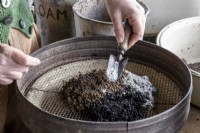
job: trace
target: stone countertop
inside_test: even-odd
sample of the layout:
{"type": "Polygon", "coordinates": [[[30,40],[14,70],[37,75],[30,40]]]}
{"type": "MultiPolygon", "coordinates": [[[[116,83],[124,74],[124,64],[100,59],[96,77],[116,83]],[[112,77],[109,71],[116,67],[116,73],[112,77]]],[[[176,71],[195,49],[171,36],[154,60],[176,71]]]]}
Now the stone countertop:
{"type": "Polygon", "coordinates": [[[195,106],[191,105],[189,114],[188,118],[186,122],[178,133],[200,133],[200,108],[199,108],[195,106]]]}

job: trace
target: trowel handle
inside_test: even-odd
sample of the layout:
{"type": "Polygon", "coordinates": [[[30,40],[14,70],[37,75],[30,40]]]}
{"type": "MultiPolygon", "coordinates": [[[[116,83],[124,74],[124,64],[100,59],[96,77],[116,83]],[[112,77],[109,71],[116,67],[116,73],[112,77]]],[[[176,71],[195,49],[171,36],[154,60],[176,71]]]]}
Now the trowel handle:
{"type": "Polygon", "coordinates": [[[129,23],[127,19],[125,20],[124,29],[125,33],[123,42],[118,44],[118,50],[124,52],[122,53],[123,55],[128,48],[128,44],[130,37],[132,33],[132,27],[129,23]]]}

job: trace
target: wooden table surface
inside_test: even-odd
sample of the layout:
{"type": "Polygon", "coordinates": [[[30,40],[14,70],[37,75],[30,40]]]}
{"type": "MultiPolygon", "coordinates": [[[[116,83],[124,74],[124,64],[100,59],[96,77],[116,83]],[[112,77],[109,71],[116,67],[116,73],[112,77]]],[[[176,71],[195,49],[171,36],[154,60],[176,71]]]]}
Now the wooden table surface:
{"type": "Polygon", "coordinates": [[[189,115],[187,121],[183,126],[182,129],[177,133],[200,133],[200,108],[199,108],[195,106],[191,105],[189,115]]]}

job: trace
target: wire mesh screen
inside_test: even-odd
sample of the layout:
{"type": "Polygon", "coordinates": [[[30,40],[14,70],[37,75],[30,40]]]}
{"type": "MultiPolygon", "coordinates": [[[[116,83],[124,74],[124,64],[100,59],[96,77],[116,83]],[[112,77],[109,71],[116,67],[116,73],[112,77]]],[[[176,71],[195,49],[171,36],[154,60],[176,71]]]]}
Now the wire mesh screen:
{"type": "MultiPolygon", "coordinates": [[[[41,109],[51,114],[58,115],[56,116],[62,117],[82,120],[86,120],[88,119],[80,115],[80,113],[72,109],[66,105],[62,98],[61,90],[64,83],[65,82],[74,77],[79,75],[80,71],[83,74],[91,71],[97,69],[103,69],[107,68],[107,60],[103,59],[96,59],[94,60],[88,60],[75,62],[57,67],[45,73],[36,79],[26,90],[24,95],[32,104],[41,109]]],[[[129,62],[126,67],[127,70],[138,75],[143,76],[148,76],[150,80],[157,90],[154,98],[155,100],[155,107],[150,110],[147,117],[153,116],[162,112],[163,112],[177,104],[183,97],[183,93],[177,84],[170,79],[171,78],[153,68],[140,64],[132,62],[129,62]]]]}

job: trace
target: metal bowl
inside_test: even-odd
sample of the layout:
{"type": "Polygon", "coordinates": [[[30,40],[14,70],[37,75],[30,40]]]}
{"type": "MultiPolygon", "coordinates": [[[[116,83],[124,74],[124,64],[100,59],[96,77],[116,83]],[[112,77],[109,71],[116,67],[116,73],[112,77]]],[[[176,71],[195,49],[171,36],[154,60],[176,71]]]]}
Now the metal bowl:
{"type": "Polygon", "coordinates": [[[82,0],[84,1],[79,1],[74,4],[73,7],[74,16],[76,31],[76,35],[77,37],[90,36],[103,36],[110,35],[108,36],[114,35],[114,30],[112,22],[108,13],[106,7],[104,0],[82,0]]]}
{"type": "Polygon", "coordinates": [[[187,119],[189,110],[192,87],[192,78],[189,70],[182,60],[170,52],[149,42],[142,41],[138,41],[132,48],[127,51],[125,56],[129,57],[129,61],[127,65],[126,69],[138,75],[147,75],[157,90],[155,98],[155,108],[152,109],[147,118],[140,120],[133,121],[109,122],[101,122],[89,121],[81,117],[81,115],[64,104],[60,98],[60,91],[64,82],[75,76],[80,72],[84,73],[96,69],[106,69],[108,58],[110,54],[117,54],[117,44],[114,37],[87,37],[83,38],[77,38],[60,41],[42,48],[32,55],[39,58],[42,62],[39,66],[31,67],[28,73],[24,74],[22,78],[17,83],[18,86],[17,93],[20,116],[30,131],[38,133],[43,132],[54,133],[56,132],[63,133],[109,133],[170,133],[177,132],[187,119]]]}

